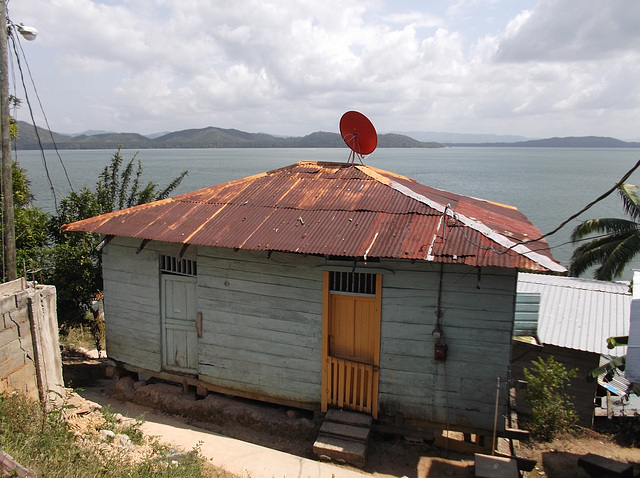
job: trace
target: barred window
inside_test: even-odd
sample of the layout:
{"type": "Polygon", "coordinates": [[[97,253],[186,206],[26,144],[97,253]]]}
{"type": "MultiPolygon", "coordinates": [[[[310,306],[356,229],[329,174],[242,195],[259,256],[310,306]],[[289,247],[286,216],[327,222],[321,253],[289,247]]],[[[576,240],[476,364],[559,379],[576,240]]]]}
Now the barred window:
{"type": "Polygon", "coordinates": [[[197,265],[195,260],[183,259],[176,257],[165,255],[160,255],[160,269],[162,273],[167,273],[188,276],[197,276],[197,265]]]}
{"type": "Polygon", "coordinates": [[[369,273],[357,273],[330,271],[329,276],[329,290],[333,292],[337,292],[372,295],[375,295],[376,291],[376,275],[369,273]]]}

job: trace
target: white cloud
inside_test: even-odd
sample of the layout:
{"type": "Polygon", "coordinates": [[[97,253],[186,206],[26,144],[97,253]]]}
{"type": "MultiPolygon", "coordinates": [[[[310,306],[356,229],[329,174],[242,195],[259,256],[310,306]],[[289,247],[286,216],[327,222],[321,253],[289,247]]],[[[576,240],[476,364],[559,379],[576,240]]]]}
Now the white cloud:
{"type": "Polygon", "coordinates": [[[603,2],[596,0],[585,0],[578,2],[570,0],[541,0],[535,9],[518,16],[508,25],[497,55],[497,60],[514,62],[533,61],[556,61],[571,62],[603,58],[640,47],[640,30],[638,26],[640,19],[640,11],[637,7],[637,3],[631,0],[622,0],[614,2],[603,2]]]}
{"type": "Polygon", "coordinates": [[[90,0],[36,0],[9,4],[12,21],[35,25],[41,33],[37,41],[24,46],[53,129],[72,131],[95,129],[149,132],[204,127],[210,125],[281,134],[306,134],[319,130],[337,131],[339,116],[348,109],[359,109],[371,117],[379,130],[440,130],[521,134],[531,136],[594,134],[635,137],[632,119],[640,107],[640,89],[635,80],[639,74],[640,11],[628,0],[613,2],[555,0],[460,0],[453,4],[435,2],[433,7],[417,1],[328,0],[324,2],[244,0],[213,2],[198,0],[128,0],[99,2],[90,0]]]}

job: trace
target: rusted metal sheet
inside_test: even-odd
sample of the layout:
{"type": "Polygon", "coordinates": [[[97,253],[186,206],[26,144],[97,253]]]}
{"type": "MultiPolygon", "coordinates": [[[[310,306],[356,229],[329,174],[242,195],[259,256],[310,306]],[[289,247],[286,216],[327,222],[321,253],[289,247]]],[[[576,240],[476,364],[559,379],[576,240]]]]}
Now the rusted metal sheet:
{"type": "Polygon", "coordinates": [[[473,265],[563,271],[563,267],[553,260],[546,241],[537,241],[533,247],[516,243],[538,237],[542,234],[524,215],[512,207],[459,195],[418,184],[412,179],[374,168],[337,163],[304,161],[284,168],[222,184],[172,198],[111,213],[63,226],[67,231],[82,231],[160,241],[255,250],[268,250],[353,257],[374,257],[401,258],[473,265]]]}

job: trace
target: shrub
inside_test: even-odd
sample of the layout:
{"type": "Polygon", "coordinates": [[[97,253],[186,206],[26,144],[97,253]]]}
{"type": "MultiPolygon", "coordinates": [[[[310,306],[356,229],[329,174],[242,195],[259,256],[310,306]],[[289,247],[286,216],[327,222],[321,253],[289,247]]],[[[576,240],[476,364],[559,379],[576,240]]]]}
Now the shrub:
{"type": "Polygon", "coordinates": [[[560,433],[568,430],[575,424],[578,418],[571,397],[565,393],[571,379],[577,376],[577,369],[567,370],[564,365],[556,361],[551,355],[546,361],[540,356],[537,361],[532,361],[532,367],[524,370],[524,376],[528,383],[526,399],[532,410],[533,415],[528,425],[533,435],[538,438],[549,441],[560,433]]]}
{"type": "MultiPolygon", "coordinates": [[[[88,430],[83,433],[76,429],[77,439],[64,419],[64,408],[45,413],[39,403],[28,399],[18,393],[0,393],[0,449],[11,456],[20,464],[41,476],[56,478],[107,477],[111,478],[202,477],[230,477],[234,476],[222,470],[210,468],[198,447],[182,455],[180,461],[175,458],[175,451],[152,440],[153,455],[139,462],[130,459],[124,449],[111,452],[88,430]]],[[[119,433],[129,432],[133,442],[147,440],[139,429],[143,419],[138,418],[134,424],[119,428],[115,414],[107,407],[103,411],[103,419],[119,433]]]]}

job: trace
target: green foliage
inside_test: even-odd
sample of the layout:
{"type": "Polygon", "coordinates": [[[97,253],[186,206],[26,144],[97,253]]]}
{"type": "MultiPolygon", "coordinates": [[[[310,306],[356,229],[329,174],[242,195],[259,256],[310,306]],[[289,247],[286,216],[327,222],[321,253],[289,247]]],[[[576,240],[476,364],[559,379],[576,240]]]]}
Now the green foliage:
{"type": "Polygon", "coordinates": [[[72,192],[61,200],[58,215],[52,218],[50,232],[55,244],[52,263],[51,283],[56,286],[58,293],[58,316],[60,324],[64,328],[87,322],[87,313],[93,300],[102,289],[101,255],[97,248],[101,238],[96,234],[72,232],[68,233],[61,230],[62,225],[118,210],[124,208],[166,198],[180,183],[187,173],[187,170],[171,181],[167,187],[160,189],[153,181],[143,184],[142,177],[143,170],[141,161],[135,155],[123,166],[123,157],[119,148],[103,171],[99,174],[95,189],[91,190],[85,186],[78,192],[72,192]]]}
{"type": "Polygon", "coordinates": [[[609,281],[622,275],[626,266],[635,258],[640,250],[640,225],[638,221],[640,217],[640,194],[637,186],[625,183],[619,186],[618,190],[623,203],[623,209],[629,219],[612,218],[590,219],[575,227],[571,235],[571,240],[575,243],[594,234],[605,234],[579,246],[574,250],[569,269],[570,275],[579,276],[594,266],[598,266],[593,274],[596,279],[609,281]]]}
{"type": "Polygon", "coordinates": [[[57,287],[57,307],[60,326],[64,329],[81,324],[88,323],[89,319],[88,309],[93,299],[102,288],[102,277],[98,255],[96,251],[97,242],[92,235],[80,235],[76,238],[71,238],[66,242],[60,242],[55,245],[54,251],[53,268],[50,272],[49,282],[57,287]]]}
{"type": "MultiPolygon", "coordinates": [[[[220,470],[212,470],[208,468],[198,448],[183,455],[179,462],[173,460],[171,450],[155,441],[151,443],[155,456],[137,463],[130,461],[125,452],[109,453],[92,438],[97,435],[88,433],[78,442],[69,429],[61,410],[44,413],[39,403],[30,400],[19,394],[0,394],[0,448],[23,466],[34,472],[37,476],[58,477],[113,477],[118,478],[133,477],[137,478],[172,477],[232,476],[220,470]]],[[[146,441],[139,429],[143,421],[138,418],[134,424],[118,428],[116,433],[132,432],[131,441],[142,443],[146,441]]]]}
{"type": "Polygon", "coordinates": [[[95,194],[95,198],[101,213],[106,213],[166,198],[180,183],[187,174],[186,170],[177,177],[162,191],[158,190],[158,185],[150,181],[144,187],[141,182],[142,164],[136,153],[122,170],[123,159],[119,148],[109,166],[105,167],[99,176],[95,194]],[[134,162],[137,158],[137,165],[135,177],[132,177],[134,162]]]}
{"type": "Polygon", "coordinates": [[[144,415],[141,415],[136,418],[134,422],[128,422],[123,425],[116,414],[110,404],[100,410],[106,424],[104,429],[110,430],[117,434],[123,434],[128,436],[134,445],[141,445],[144,441],[144,435],[140,428],[144,423],[144,415]]]}
{"type": "MultiPolygon", "coordinates": [[[[591,371],[587,377],[587,381],[593,381],[602,375],[605,382],[611,381],[618,372],[624,373],[626,366],[626,355],[616,357],[603,365],[598,367],[591,371]]],[[[612,349],[619,346],[627,346],[629,337],[627,336],[616,336],[607,338],[607,348],[612,349]]],[[[640,384],[638,383],[630,382],[628,388],[625,393],[626,395],[633,394],[640,396],[640,384]]]]}
{"type": "Polygon", "coordinates": [[[24,264],[27,270],[41,270],[47,267],[50,256],[50,250],[51,242],[48,233],[49,215],[38,208],[32,205],[33,197],[30,188],[30,183],[24,171],[17,162],[12,162],[12,179],[13,191],[16,249],[16,259],[19,270],[24,264]]]}
{"type": "MultiPolygon", "coordinates": [[[[9,121],[9,129],[10,139],[14,140],[18,139],[19,135],[19,129],[16,119],[10,116],[9,121]]],[[[13,95],[9,95],[9,105],[11,109],[16,109],[21,105],[21,100],[13,95]]]]}
{"type": "Polygon", "coordinates": [[[616,337],[611,337],[607,338],[607,348],[610,349],[614,349],[615,347],[622,346],[627,346],[629,337],[627,336],[614,336],[616,337]]]}
{"type": "Polygon", "coordinates": [[[85,327],[83,324],[82,325],[65,330],[65,335],[60,335],[60,343],[71,348],[80,347],[89,350],[95,346],[95,339],[89,327],[85,327]]]}
{"type": "Polygon", "coordinates": [[[564,365],[549,357],[546,361],[540,356],[537,361],[532,361],[532,367],[524,369],[524,377],[528,381],[526,399],[532,410],[533,414],[529,426],[534,436],[547,441],[551,440],[559,433],[567,430],[574,425],[578,418],[571,399],[565,392],[571,379],[577,376],[577,370],[568,371],[564,365]]]}
{"type": "Polygon", "coordinates": [[[61,230],[62,225],[128,207],[167,198],[187,174],[187,170],[174,179],[163,189],[151,181],[146,183],[142,181],[143,165],[135,154],[124,166],[120,147],[99,175],[94,191],[85,186],[77,192],[73,191],[61,199],[57,215],[51,216],[32,206],[33,196],[30,190],[30,184],[24,171],[17,163],[13,164],[13,177],[16,235],[16,253],[19,269],[24,262],[27,270],[36,271],[32,277],[37,280],[55,285],[57,289],[57,302],[59,323],[64,332],[74,326],[91,322],[88,312],[92,301],[102,289],[101,255],[97,249],[101,239],[98,234],[78,233],[66,233],[61,230]]]}

